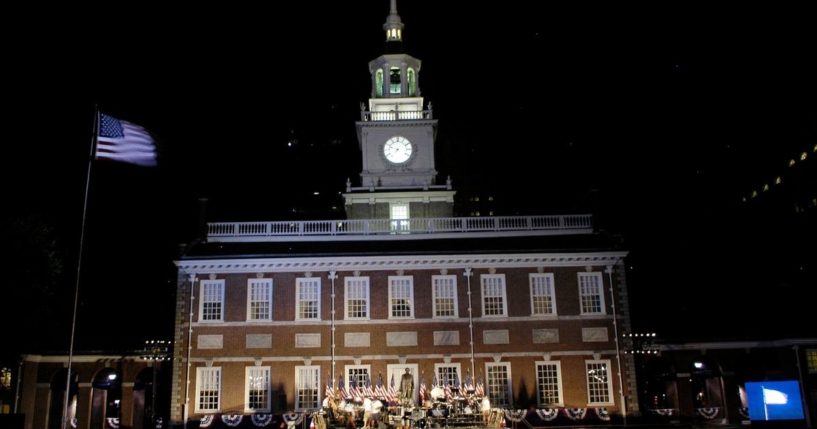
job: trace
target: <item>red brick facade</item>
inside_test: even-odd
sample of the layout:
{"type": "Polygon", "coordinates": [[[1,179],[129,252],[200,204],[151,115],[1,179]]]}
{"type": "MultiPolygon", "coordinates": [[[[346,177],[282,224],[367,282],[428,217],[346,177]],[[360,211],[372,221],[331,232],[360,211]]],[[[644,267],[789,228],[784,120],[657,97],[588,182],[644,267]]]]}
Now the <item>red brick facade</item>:
{"type": "MultiPolygon", "coordinates": [[[[373,385],[380,376],[388,384],[388,364],[417,364],[418,379],[430,388],[436,364],[459,364],[461,378],[471,375],[468,278],[462,268],[397,270],[386,266],[383,270],[338,271],[334,284],[335,321],[332,320],[333,289],[329,271],[299,272],[254,272],[221,274],[209,267],[198,273],[193,289],[194,297],[190,381],[190,418],[196,418],[197,367],[221,368],[219,413],[246,413],[246,368],[260,366],[270,368],[271,411],[280,412],[296,409],[295,366],[318,366],[320,374],[319,401],[323,399],[326,380],[344,378],[345,365],[367,365],[373,385]],[[352,276],[369,278],[369,320],[345,320],[344,278],[352,276]],[[272,321],[247,322],[248,279],[272,278],[272,321]],[[413,277],[413,319],[389,319],[389,296],[388,277],[397,275],[413,277]],[[456,275],[457,318],[433,318],[432,275],[456,275]],[[296,321],[296,278],[320,279],[320,321],[296,321]],[[215,322],[198,322],[201,280],[224,280],[224,320],[215,322]],[[271,335],[269,347],[247,348],[247,334],[271,335]],[[296,347],[297,334],[319,334],[320,342],[309,342],[309,347],[296,347]],[[388,345],[387,336],[399,332],[408,334],[409,345],[388,345]],[[346,334],[368,335],[368,345],[346,345],[346,334]],[[435,332],[444,332],[450,337],[453,330],[459,341],[447,340],[435,345],[435,332]],[[216,345],[201,347],[202,336],[216,336],[216,345]],[[332,379],[332,325],[335,329],[335,371],[332,379]]],[[[486,383],[486,363],[509,363],[513,407],[543,406],[537,399],[536,363],[547,360],[560,363],[562,397],[558,407],[606,407],[613,413],[620,413],[619,376],[611,304],[616,300],[620,324],[628,324],[629,318],[621,304],[627,293],[621,289],[621,259],[617,257],[598,264],[563,264],[556,266],[533,265],[504,268],[473,268],[470,285],[473,327],[473,350],[475,378],[486,383]],[[556,315],[531,316],[530,273],[553,273],[556,315]],[[504,274],[507,317],[482,317],[483,298],[480,277],[489,273],[504,274]],[[602,315],[581,315],[578,273],[599,272],[602,283],[604,310],[602,315]],[[607,365],[608,400],[603,403],[589,403],[586,361],[601,360],[607,365]],[[534,342],[534,330],[559,330],[557,339],[534,342]],[[606,337],[587,337],[586,328],[602,328],[591,332],[606,331],[606,337]],[[610,295],[610,279],[614,282],[615,297],[610,295]]],[[[187,275],[181,275],[178,290],[178,317],[174,402],[171,407],[172,418],[181,419],[183,410],[187,330],[186,312],[190,287],[187,275]]],[[[622,356],[621,364],[625,385],[624,394],[630,396],[630,363],[622,356]]]]}

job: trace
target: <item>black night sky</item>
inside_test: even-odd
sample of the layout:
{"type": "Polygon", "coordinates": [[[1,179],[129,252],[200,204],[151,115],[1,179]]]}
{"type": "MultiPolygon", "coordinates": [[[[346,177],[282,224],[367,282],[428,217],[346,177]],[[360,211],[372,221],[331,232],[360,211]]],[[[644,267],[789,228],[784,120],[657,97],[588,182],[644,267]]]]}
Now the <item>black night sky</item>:
{"type": "MultiPolygon", "coordinates": [[[[817,31],[805,10],[758,6],[578,4],[515,1],[491,2],[404,0],[397,5],[404,24],[405,51],[423,61],[419,85],[440,121],[436,156],[440,182],[450,175],[460,198],[495,196],[495,214],[595,213],[601,229],[620,236],[629,252],[632,319],[638,331],[655,331],[666,340],[815,336],[809,297],[817,280],[817,207],[808,203],[817,197],[817,64],[814,46],[817,31]]],[[[161,158],[156,170],[106,162],[94,163],[90,188],[76,345],[81,350],[137,348],[145,339],[172,338],[175,282],[174,255],[195,234],[200,196],[208,198],[208,221],[343,217],[340,195],[348,176],[355,182],[361,163],[353,124],[369,94],[368,61],[384,53],[382,24],[388,13],[388,0],[349,2],[278,2],[261,6],[203,6],[178,11],[144,4],[108,8],[75,20],[70,10],[21,11],[15,31],[4,29],[3,152],[3,257],[5,277],[2,304],[3,359],[24,352],[67,350],[87,164],[95,103],[106,113],[143,125],[157,136],[161,158]]]]}

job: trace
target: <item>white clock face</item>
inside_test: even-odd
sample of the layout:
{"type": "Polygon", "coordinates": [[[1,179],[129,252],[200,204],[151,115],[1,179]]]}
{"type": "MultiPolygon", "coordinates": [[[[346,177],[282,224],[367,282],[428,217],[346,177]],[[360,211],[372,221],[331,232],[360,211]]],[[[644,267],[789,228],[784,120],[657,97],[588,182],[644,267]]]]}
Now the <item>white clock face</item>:
{"type": "Polygon", "coordinates": [[[397,164],[404,163],[410,159],[413,151],[413,146],[409,140],[401,136],[395,136],[386,141],[383,148],[384,155],[388,161],[397,164]]]}

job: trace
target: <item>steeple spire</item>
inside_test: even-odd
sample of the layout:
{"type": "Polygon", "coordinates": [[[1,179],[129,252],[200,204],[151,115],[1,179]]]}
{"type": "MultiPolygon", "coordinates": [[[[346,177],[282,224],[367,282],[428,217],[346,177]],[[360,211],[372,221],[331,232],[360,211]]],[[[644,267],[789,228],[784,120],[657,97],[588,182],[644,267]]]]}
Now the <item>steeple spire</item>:
{"type": "Polygon", "coordinates": [[[385,24],[382,26],[386,32],[386,42],[402,42],[402,30],[404,26],[399,15],[398,16],[396,0],[391,0],[390,5],[390,12],[385,24]]]}

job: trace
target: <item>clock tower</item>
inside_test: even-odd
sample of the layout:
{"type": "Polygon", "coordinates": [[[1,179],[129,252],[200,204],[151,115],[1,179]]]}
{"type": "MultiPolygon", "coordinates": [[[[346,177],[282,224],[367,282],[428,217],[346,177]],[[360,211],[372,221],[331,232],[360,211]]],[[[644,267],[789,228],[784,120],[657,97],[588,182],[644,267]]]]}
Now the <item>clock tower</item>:
{"type": "Polygon", "coordinates": [[[372,87],[368,105],[361,103],[361,120],[355,123],[362,156],[362,170],[360,174],[360,186],[354,188],[349,180],[344,195],[348,219],[371,219],[386,218],[403,220],[413,218],[452,217],[454,192],[448,179],[444,185],[437,185],[434,152],[437,123],[433,116],[430,102],[425,107],[419,84],[421,61],[403,52],[402,39],[404,25],[397,11],[396,0],[391,0],[390,11],[385,24],[387,53],[369,62],[372,87]]]}

